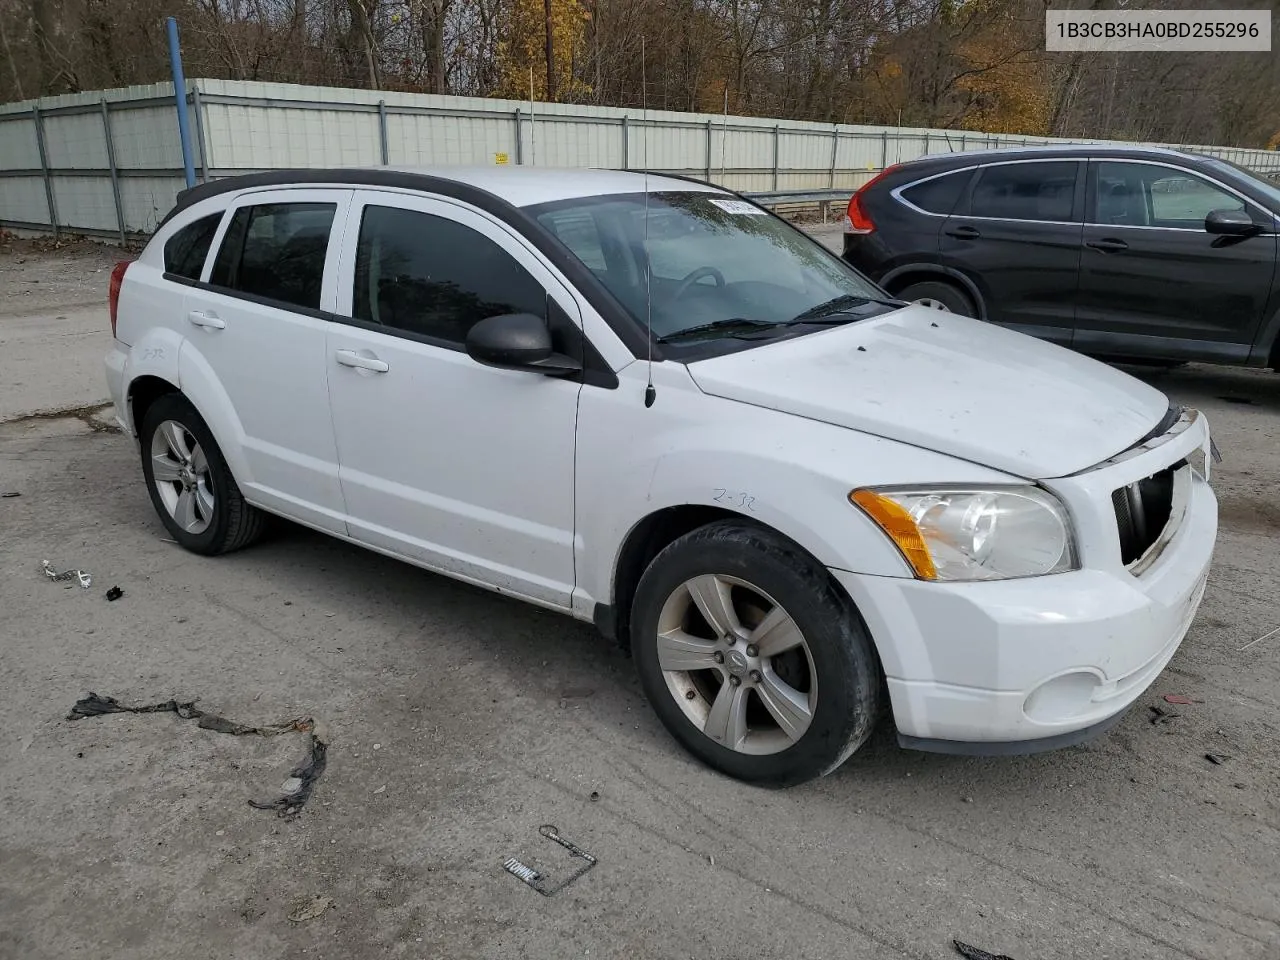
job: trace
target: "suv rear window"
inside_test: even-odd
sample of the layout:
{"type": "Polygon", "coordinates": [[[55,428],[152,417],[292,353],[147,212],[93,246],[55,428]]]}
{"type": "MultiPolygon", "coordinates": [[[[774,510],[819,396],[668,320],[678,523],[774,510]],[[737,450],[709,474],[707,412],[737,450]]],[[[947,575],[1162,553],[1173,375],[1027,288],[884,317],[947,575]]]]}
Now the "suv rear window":
{"type": "Polygon", "coordinates": [[[199,280],[207,254],[222,218],[222,212],[199,219],[178,230],[164,245],[164,272],[194,281],[199,280]]]}
{"type": "Polygon", "coordinates": [[[937,177],[909,186],[900,192],[901,197],[914,206],[931,213],[943,215],[949,215],[955,207],[971,176],[973,170],[965,170],[937,177]]]}
{"type": "Polygon", "coordinates": [[[996,219],[1071,222],[1076,178],[1079,164],[1074,161],[1000,163],[980,170],[979,179],[973,190],[970,212],[972,216],[996,219]]]}
{"type": "Polygon", "coordinates": [[[278,203],[239,208],[234,214],[209,277],[212,284],[266,299],[313,309],[319,308],[324,266],[331,226],[336,212],[334,203],[278,203]]]}

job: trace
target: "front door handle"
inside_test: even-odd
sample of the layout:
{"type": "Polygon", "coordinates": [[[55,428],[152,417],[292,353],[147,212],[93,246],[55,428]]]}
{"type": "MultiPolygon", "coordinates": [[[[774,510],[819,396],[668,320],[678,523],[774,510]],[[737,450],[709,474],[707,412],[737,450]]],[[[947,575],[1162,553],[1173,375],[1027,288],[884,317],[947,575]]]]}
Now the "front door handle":
{"type": "Polygon", "coordinates": [[[372,356],[366,356],[351,350],[337,350],[334,357],[338,363],[345,366],[377,373],[383,373],[388,372],[389,366],[386,362],[372,356]]]}
{"type": "Polygon", "coordinates": [[[1113,238],[1104,238],[1086,242],[1086,246],[1100,251],[1106,253],[1119,252],[1128,249],[1128,244],[1121,240],[1113,238]]]}
{"type": "Polygon", "coordinates": [[[225,329],[225,321],[212,314],[197,310],[189,312],[188,317],[189,322],[197,326],[209,329],[225,329]]]}
{"type": "Polygon", "coordinates": [[[945,231],[948,236],[954,237],[960,239],[976,239],[982,237],[977,228],[969,225],[962,225],[945,231]]]}

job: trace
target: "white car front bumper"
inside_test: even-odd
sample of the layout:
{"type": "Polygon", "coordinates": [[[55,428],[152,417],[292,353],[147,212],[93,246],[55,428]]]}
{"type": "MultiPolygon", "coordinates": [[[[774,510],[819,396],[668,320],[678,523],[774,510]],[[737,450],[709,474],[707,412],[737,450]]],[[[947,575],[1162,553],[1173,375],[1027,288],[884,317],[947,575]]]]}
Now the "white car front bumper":
{"type": "Polygon", "coordinates": [[[1109,507],[1109,491],[1185,458],[1195,463],[1208,446],[1207,426],[1201,422],[1171,442],[1117,465],[1052,484],[1071,509],[1093,502],[1092,517],[1082,525],[1094,543],[1086,544],[1084,568],[1067,574],[998,582],[940,583],[832,571],[860,609],[883,659],[899,739],[904,746],[945,752],[994,754],[1035,752],[1089,739],[1117,721],[1169,663],[1189,628],[1203,596],[1217,533],[1217,500],[1202,473],[1187,469],[1183,481],[1183,510],[1170,524],[1168,538],[1142,568],[1124,566],[1119,559],[1114,518],[1108,530],[1097,504],[1109,507]]]}

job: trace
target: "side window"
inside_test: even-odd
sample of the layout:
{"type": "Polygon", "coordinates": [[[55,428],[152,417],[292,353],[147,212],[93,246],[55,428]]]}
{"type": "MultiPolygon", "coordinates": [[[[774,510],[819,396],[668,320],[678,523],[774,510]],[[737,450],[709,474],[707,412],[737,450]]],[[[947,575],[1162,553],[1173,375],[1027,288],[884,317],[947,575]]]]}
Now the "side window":
{"type": "Polygon", "coordinates": [[[452,220],[419,212],[372,205],[364,209],[358,241],[353,296],[354,318],[402,330],[461,346],[474,323],[492,316],[511,313],[528,313],[547,318],[547,294],[543,287],[498,244],[474,230],[452,220]]]}
{"type": "Polygon", "coordinates": [[[901,191],[900,196],[909,203],[928,212],[945,216],[951,214],[971,178],[972,170],[967,170],[938,177],[907,187],[901,191]]]}
{"type": "Polygon", "coordinates": [[[178,230],[164,245],[164,272],[192,280],[199,280],[204,263],[223,214],[219,212],[199,219],[178,230]]]}
{"type": "Polygon", "coordinates": [[[1206,215],[1216,210],[1245,210],[1245,205],[1241,199],[1191,174],[1153,166],[1152,172],[1156,179],[1151,180],[1149,189],[1154,224],[1162,226],[1175,226],[1202,229],[1206,215]]]}
{"type": "Polygon", "coordinates": [[[1073,199],[1078,166],[1075,161],[996,164],[982,169],[972,195],[970,215],[997,219],[1068,222],[1072,220],[1073,199]]]}
{"type": "Polygon", "coordinates": [[[211,273],[210,282],[228,289],[289,304],[315,309],[319,308],[324,266],[331,227],[337,205],[330,203],[278,203],[239,208],[232,217],[211,273]]]}
{"type": "Polygon", "coordinates": [[[1096,166],[1095,200],[1092,221],[1102,224],[1202,229],[1205,217],[1214,210],[1245,210],[1246,206],[1242,200],[1192,173],[1160,165],[1118,162],[1098,162],[1096,166]]]}

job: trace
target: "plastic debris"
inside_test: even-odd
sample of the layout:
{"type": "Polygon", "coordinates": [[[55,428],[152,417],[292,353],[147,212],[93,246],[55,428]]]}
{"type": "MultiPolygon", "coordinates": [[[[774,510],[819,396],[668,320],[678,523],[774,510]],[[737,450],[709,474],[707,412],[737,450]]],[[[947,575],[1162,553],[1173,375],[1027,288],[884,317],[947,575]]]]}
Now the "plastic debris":
{"type": "Polygon", "coordinates": [[[543,873],[513,857],[508,858],[503,865],[505,870],[544,896],[550,897],[578,879],[595,866],[597,862],[596,858],[558,834],[558,829],[552,825],[544,825],[538,828],[541,835],[569,851],[571,858],[581,859],[587,861],[573,873],[556,884],[549,886],[543,873]]]}
{"type": "Polygon", "coordinates": [[[968,960],[1012,960],[1012,958],[1005,955],[997,955],[957,940],[953,940],[954,946],[959,953],[968,960]]]}
{"type": "Polygon", "coordinates": [[[1210,753],[1206,753],[1203,757],[1215,765],[1221,765],[1231,758],[1229,755],[1222,755],[1210,753]]]}
{"type": "Polygon", "coordinates": [[[1162,697],[1165,701],[1171,704],[1184,705],[1201,704],[1205,701],[1193,699],[1184,695],[1174,694],[1167,694],[1162,697]]]}
{"type": "Polygon", "coordinates": [[[1167,724],[1176,719],[1180,718],[1180,714],[1174,711],[1168,710],[1152,704],[1149,708],[1152,714],[1151,721],[1153,725],[1167,724]]]}
{"type": "Polygon", "coordinates": [[[299,903],[287,918],[293,922],[305,922],[319,917],[334,904],[333,898],[326,896],[317,896],[306,901],[299,903]]]}
{"type": "Polygon", "coordinates": [[[0,498],[16,498],[22,496],[21,492],[15,491],[8,491],[0,493],[0,498]]]}
{"type": "Polygon", "coordinates": [[[1239,648],[1239,653],[1250,648],[1256,644],[1266,640],[1280,633],[1280,627],[1277,628],[1253,640],[1239,648]]]}
{"type": "Polygon", "coordinates": [[[83,588],[88,589],[91,585],[92,581],[90,573],[77,569],[60,572],[55,572],[49,560],[43,560],[41,565],[44,572],[48,578],[56,582],[77,580],[83,588]]]}
{"type": "Polygon", "coordinates": [[[117,600],[123,596],[123,590],[118,586],[114,586],[105,593],[106,600],[110,602],[117,600]]]}
{"type": "Polygon", "coordinates": [[[249,805],[257,809],[274,809],[281,818],[295,818],[310,798],[314,785],[326,767],[327,741],[312,718],[304,717],[273,725],[254,726],[238,723],[196,708],[194,701],[184,702],[172,700],[141,706],[126,706],[111,698],[92,693],[76,702],[66,719],[73,721],[113,713],[130,713],[139,714],[172,712],[182,719],[195,719],[200,728],[235,736],[256,735],[267,737],[293,732],[310,733],[310,751],[306,760],[292,771],[285,785],[291,787],[296,779],[296,788],[268,801],[248,800],[249,805]]]}

